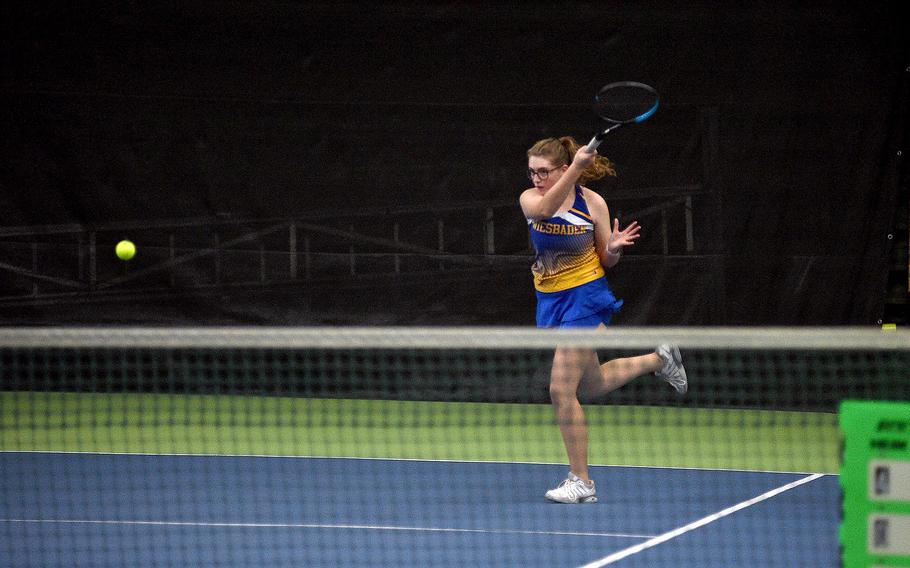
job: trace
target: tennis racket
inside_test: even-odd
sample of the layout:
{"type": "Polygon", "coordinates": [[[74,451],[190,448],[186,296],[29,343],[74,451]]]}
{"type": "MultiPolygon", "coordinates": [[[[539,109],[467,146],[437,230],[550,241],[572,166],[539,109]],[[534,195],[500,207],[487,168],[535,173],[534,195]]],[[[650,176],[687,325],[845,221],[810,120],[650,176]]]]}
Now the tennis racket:
{"type": "Polygon", "coordinates": [[[593,137],[587,146],[591,151],[596,150],[608,133],[623,125],[643,122],[652,116],[657,110],[659,103],[659,95],[654,88],[643,83],[628,81],[609,83],[601,88],[594,99],[594,110],[601,118],[611,124],[610,126],[593,137]]]}

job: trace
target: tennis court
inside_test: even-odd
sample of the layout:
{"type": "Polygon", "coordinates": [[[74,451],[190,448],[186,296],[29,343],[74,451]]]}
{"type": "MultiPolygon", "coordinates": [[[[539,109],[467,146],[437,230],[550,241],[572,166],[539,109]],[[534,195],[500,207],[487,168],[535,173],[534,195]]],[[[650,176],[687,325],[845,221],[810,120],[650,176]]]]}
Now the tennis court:
{"type": "Polygon", "coordinates": [[[604,492],[603,502],[582,507],[562,506],[544,501],[540,491],[564,475],[564,466],[536,464],[269,457],[38,453],[2,453],[4,546],[7,566],[465,566],[579,566],[620,553],[632,555],[620,565],[665,566],[730,566],[728,551],[738,551],[742,533],[749,534],[751,566],[835,566],[839,496],[836,477],[786,473],[615,467],[597,467],[592,470],[604,492]],[[793,539],[813,546],[787,551],[778,546],[785,531],[793,539]],[[662,536],[669,539],[639,553],[633,547],[651,544],[662,536]],[[736,504],[744,508],[716,520],[712,518],[736,504]],[[783,493],[754,503],[776,489],[783,493]]]}
{"type": "Polygon", "coordinates": [[[839,440],[836,414],[827,408],[840,397],[859,394],[837,390],[856,374],[865,376],[864,393],[885,398],[899,396],[909,359],[903,335],[828,334],[824,350],[813,332],[772,330],[729,333],[720,345],[715,331],[627,330],[623,332],[555,334],[539,330],[401,330],[349,329],[280,330],[73,329],[9,330],[3,338],[4,391],[0,392],[0,556],[8,566],[549,566],[834,566],[838,564],[839,440]],[[660,381],[641,380],[601,401],[586,401],[592,476],[597,482],[599,503],[560,506],[542,495],[566,476],[565,450],[541,385],[540,365],[549,359],[553,342],[637,349],[652,342],[657,333],[685,342],[692,388],[684,398],[660,381]]]}
{"type": "Polygon", "coordinates": [[[903,3],[536,2],[532,3],[230,1],[131,2],[38,0],[6,4],[3,13],[0,217],[0,568],[90,567],[195,568],[336,566],[910,568],[910,161],[910,42],[903,3]]]}

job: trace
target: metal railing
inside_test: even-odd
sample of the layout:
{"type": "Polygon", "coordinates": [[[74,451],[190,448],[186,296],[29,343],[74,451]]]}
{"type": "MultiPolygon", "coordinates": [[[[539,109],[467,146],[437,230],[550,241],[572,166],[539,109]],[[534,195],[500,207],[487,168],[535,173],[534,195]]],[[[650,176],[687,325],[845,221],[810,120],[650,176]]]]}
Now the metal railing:
{"type": "MultiPolygon", "coordinates": [[[[282,282],[355,279],[368,276],[447,271],[467,271],[499,263],[527,263],[531,251],[522,214],[514,201],[482,201],[433,206],[363,209],[338,218],[337,212],[318,212],[294,217],[242,220],[227,218],[197,218],[123,222],[92,226],[76,224],[0,228],[0,304],[127,291],[269,285],[282,282]],[[114,258],[114,244],[125,237],[137,243],[140,254],[128,263],[114,258]],[[422,230],[413,230],[417,219],[422,230]]],[[[683,223],[686,255],[696,252],[692,197],[707,194],[699,185],[642,189],[610,197],[615,216],[625,219],[659,218],[660,254],[670,255],[670,229],[683,223]],[[641,201],[646,195],[657,202],[645,208],[625,212],[616,205],[641,201]]]]}

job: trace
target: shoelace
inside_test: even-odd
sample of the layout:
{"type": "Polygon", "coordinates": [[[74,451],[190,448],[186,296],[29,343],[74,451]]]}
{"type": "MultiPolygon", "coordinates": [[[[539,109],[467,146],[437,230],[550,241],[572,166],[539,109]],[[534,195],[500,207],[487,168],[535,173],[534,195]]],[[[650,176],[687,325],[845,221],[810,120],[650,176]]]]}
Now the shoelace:
{"type": "Polygon", "coordinates": [[[576,498],[583,494],[585,490],[585,485],[583,481],[579,480],[573,480],[567,478],[560,484],[558,488],[561,489],[565,488],[565,490],[571,497],[576,498]]]}

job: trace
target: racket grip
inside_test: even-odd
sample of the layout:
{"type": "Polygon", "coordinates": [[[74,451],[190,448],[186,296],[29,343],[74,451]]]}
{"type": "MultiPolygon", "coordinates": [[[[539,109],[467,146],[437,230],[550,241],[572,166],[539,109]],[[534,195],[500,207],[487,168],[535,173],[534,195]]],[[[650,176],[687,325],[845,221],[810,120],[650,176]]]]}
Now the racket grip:
{"type": "Polygon", "coordinates": [[[595,135],[587,145],[587,148],[591,151],[595,151],[601,144],[603,139],[601,135],[597,134],[599,135],[595,135]]]}

